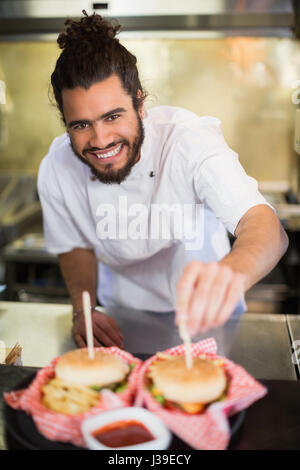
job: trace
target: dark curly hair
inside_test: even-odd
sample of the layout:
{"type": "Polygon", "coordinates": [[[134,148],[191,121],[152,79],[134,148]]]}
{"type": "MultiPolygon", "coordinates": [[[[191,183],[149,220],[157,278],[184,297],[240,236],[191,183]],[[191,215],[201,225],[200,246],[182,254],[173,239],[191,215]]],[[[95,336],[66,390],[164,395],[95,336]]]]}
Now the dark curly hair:
{"type": "Polygon", "coordinates": [[[51,82],[56,102],[64,120],[62,100],[62,90],[80,87],[87,89],[93,84],[104,80],[114,74],[120,78],[123,88],[132,98],[134,109],[138,110],[146,95],[140,83],[137,67],[137,59],[115,37],[121,28],[117,21],[103,19],[100,15],[94,14],[89,16],[83,9],[84,17],[77,21],[69,19],[65,21],[66,32],[59,34],[57,41],[62,51],[56,63],[55,69],[51,76],[51,82]],[[141,92],[138,97],[138,90],[141,92]]]}

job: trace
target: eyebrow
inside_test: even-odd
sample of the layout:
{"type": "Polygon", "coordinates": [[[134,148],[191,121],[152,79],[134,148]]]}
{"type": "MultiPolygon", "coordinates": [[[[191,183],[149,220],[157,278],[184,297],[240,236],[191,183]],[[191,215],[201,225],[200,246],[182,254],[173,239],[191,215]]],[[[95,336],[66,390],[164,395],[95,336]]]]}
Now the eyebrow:
{"type": "Polygon", "coordinates": [[[70,128],[76,125],[81,124],[91,124],[92,122],[102,120],[112,115],[119,113],[125,113],[127,109],[120,107],[109,111],[101,115],[97,118],[95,120],[91,120],[83,119],[70,121],[67,125],[67,128],[70,128]]]}

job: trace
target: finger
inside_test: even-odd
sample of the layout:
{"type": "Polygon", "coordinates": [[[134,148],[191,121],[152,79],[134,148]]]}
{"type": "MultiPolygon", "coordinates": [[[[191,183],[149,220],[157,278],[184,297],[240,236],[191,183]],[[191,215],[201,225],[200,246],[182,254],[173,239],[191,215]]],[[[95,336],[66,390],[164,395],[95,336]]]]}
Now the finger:
{"type": "Polygon", "coordinates": [[[175,324],[178,325],[181,317],[186,317],[194,290],[197,283],[198,278],[201,273],[203,268],[203,264],[199,262],[192,262],[187,265],[182,274],[177,284],[176,293],[176,303],[175,324]]]}
{"type": "Polygon", "coordinates": [[[95,338],[105,346],[107,347],[116,346],[122,349],[124,348],[124,345],[122,341],[113,339],[108,333],[101,328],[97,327],[95,330],[94,334],[95,338]]]}
{"type": "Polygon", "coordinates": [[[96,323],[94,326],[94,336],[95,338],[106,346],[117,346],[121,348],[125,347],[124,346],[123,340],[117,335],[115,333],[111,328],[102,322],[100,325],[96,323]]]}
{"type": "Polygon", "coordinates": [[[121,331],[114,320],[105,314],[100,313],[96,313],[93,317],[93,324],[94,334],[101,342],[103,334],[106,337],[105,342],[109,341],[110,345],[116,345],[122,348],[124,347],[124,340],[121,331]]]}
{"type": "Polygon", "coordinates": [[[97,340],[97,339],[94,335],[93,340],[94,347],[103,347],[103,344],[97,340]]]}
{"type": "Polygon", "coordinates": [[[112,338],[117,340],[118,338],[122,340],[124,339],[123,335],[119,327],[113,318],[109,317],[107,314],[101,313],[95,313],[95,321],[97,325],[102,326],[103,324],[104,329],[106,329],[111,332],[112,338]]]}
{"type": "Polygon", "coordinates": [[[197,286],[194,290],[190,304],[188,310],[188,327],[192,335],[193,336],[199,332],[200,332],[200,327],[202,324],[204,315],[206,314],[207,307],[210,301],[211,291],[219,271],[218,263],[210,263],[206,265],[206,266],[198,280],[197,286]]]}
{"type": "Polygon", "coordinates": [[[86,343],[82,336],[80,334],[76,334],[74,337],[75,341],[79,348],[84,348],[86,347],[86,343]]]}
{"type": "Polygon", "coordinates": [[[112,326],[108,324],[108,326],[105,325],[105,329],[103,325],[101,328],[105,333],[111,340],[113,342],[119,347],[122,348],[124,348],[124,340],[123,336],[120,331],[118,327],[112,326]]]}
{"type": "Polygon", "coordinates": [[[208,295],[208,301],[206,305],[204,315],[202,315],[201,321],[198,325],[199,332],[205,332],[212,328],[215,328],[218,322],[218,316],[223,304],[224,304],[230,282],[232,282],[233,278],[233,274],[230,268],[226,267],[221,267],[211,287],[210,291],[208,295]]]}

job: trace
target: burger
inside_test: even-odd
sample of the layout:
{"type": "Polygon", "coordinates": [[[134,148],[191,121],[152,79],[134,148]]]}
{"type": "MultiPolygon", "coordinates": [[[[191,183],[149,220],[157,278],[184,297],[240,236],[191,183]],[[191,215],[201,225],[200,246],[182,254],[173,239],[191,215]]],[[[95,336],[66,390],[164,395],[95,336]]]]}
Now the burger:
{"type": "Polygon", "coordinates": [[[55,365],[55,377],[42,387],[42,401],[45,406],[53,411],[59,412],[65,414],[77,414],[82,413],[97,405],[101,398],[100,394],[103,388],[108,388],[116,393],[119,393],[126,389],[128,377],[135,364],[129,364],[125,361],[117,356],[98,350],[94,350],[94,359],[89,357],[88,350],[84,349],[76,349],[68,352],[60,357],[55,365]]]}
{"type": "Polygon", "coordinates": [[[221,359],[213,360],[203,357],[193,357],[193,365],[191,369],[186,368],[185,356],[166,356],[162,355],[150,365],[148,375],[148,384],[150,392],[159,403],[168,409],[180,410],[186,413],[193,414],[202,413],[209,404],[215,401],[223,399],[226,395],[227,383],[227,377],[221,359]]]}

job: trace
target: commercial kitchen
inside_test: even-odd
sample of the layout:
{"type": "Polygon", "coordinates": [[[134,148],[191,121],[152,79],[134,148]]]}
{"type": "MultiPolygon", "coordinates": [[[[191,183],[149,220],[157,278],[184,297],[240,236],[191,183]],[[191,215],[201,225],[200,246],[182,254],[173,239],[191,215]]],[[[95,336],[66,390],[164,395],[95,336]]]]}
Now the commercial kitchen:
{"type": "MultiPolygon", "coordinates": [[[[146,108],[164,105],[187,109],[201,116],[214,116],[221,121],[223,134],[230,148],[236,152],[246,173],[257,180],[260,192],[275,210],[288,236],[289,244],[287,251],[273,270],[246,293],[247,311],[238,319],[232,318],[224,325],[196,336],[194,342],[214,338],[220,355],[241,366],[253,377],[266,387],[267,394],[239,414],[232,423],[232,437],[227,447],[232,450],[294,450],[300,448],[300,246],[300,46],[300,2],[287,0],[264,2],[213,1],[157,2],[112,0],[105,3],[96,3],[89,0],[36,1],[1,0],[0,9],[0,347],[8,352],[18,343],[23,350],[14,365],[0,364],[0,450],[51,448],[51,444],[27,436],[16,416],[9,412],[3,394],[30,380],[54,359],[77,347],[72,334],[72,304],[55,254],[48,252],[45,243],[42,208],[37,189],[37,177],[40,165],[53,140],[66,131],[51,94],[50,77],[59,54],[56,38],[64,27],[65,18],[80,18],[82,10],[118,20],[122,26],[120,41],[137,57],[141,80],[147,91],[146,108]]],[[[182,344],[182,338],[174,327],[174,310],[159,315],[148,306],[143,310],[120,306],[109,307],[100,306],[100,310],[116,321],[124,336],[124,349],[144,361],[155,353],[182,344]]],[[[173,436],[171,450],[186,450],[192,447],[173,436]]],[[[235,239],[228,233],[230,244],[235,239]]]]}

